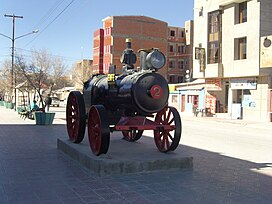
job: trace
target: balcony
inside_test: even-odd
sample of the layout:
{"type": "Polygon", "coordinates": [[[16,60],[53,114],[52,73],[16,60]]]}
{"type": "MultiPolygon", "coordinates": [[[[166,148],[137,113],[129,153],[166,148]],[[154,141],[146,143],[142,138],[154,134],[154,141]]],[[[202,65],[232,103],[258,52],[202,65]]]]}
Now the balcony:
{"type": "Polygon", "coordinates": [[[223,68],[223,64],[221,63],[215,63],[213,64],[207,64],[205,71],[205,78],[217,78],[224,77],[223,68]]]}

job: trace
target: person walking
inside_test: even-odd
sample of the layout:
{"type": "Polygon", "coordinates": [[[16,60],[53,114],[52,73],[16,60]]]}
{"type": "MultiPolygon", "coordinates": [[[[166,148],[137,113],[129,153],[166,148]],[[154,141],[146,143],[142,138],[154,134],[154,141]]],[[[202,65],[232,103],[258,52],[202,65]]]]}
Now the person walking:
{"type": "Polygon", "coordinates": [[[45,107],[47,107],[47,112],[49,112],[49,108],[52,103],[52,97],[51,99],[50,94],[48,94],[45,100],[45,107]]]}

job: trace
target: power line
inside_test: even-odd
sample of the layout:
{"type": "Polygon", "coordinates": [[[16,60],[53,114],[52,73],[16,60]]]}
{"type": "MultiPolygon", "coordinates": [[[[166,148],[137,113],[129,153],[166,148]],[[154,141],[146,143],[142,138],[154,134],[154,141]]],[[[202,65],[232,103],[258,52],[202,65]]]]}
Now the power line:
{"type": "Polygon", "coordinates": [[[38,22],[34,27],[39,27],[39,25],[43,24],[46,20],[50,18],[50,17],[54,12],[65,0],[62,0],[60,3],[59,1],[57,5],[57,1],[48,11],[38,22]]]}
{"type": "Polygon", "coordinates": [[[72,0],[58,15],[48,24],[47,25],[45,28],[40,31],[38,35],[25,45],[25,47],[26,47],[39,37],[53,22],[57,20],[57,19],[64,11],[68,9],[68,7],[76,0],[72,0]]]}
{"type": "MultiPolygon", "coordinates": [[[[78,58],[73,58],[68,56],[67,58],[67,56],[57,55],[52,54],[48,53],[47,53],[49,56],[63,58],[70,61],[76,61],[77,59],[78,58]]],[[[16,53],[17,52],[18,52],[17,50],[20,50],[24,52],[35,53],[39,53],[39,51],[31,50],[29,50],[21,48],[16,48],[16,53]]],[[[25,56],[30,57],[32,56],[24,54],[21,56],[25,56]]]]}

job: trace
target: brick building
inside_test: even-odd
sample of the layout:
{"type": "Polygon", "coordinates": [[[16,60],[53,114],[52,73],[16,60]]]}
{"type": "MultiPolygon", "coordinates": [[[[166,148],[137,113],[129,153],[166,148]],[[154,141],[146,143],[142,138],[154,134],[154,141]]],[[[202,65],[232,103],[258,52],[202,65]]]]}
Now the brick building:
{"type": "Polygon", "coordinates": [[[93,73],[95,74],[99,73],[103,73],[103,64],[104,46],[104,29],[98,29],[98,30],[94,32],[93,45],[93,73]]]}
{"type": "Polygon", "coordinates": [[[191,21],[187,21],[185,27],[186,28],[169,26],[168,29],[168,48],[167,59],[168,57],[167,64],[168,73],[167,75],[169,83],[179,83],[184,82],[189,80],[190,76],[186,76],[186,71],[191,74],[192,70],[192,52],[193,43],[191,42],[193,38],[191,37],[193,34],[193,22],[191,21]]]}
{"type": "MultiPolygon", "coordinates": [[[[165,55],[167,52],[167,23],[159,20],[144,16],[110,16],[103,19],[103,28],[104,32],[103,37],[104,38],[103,45],[103,68],[99,73],[108,73],[109,66],[112,64],[116,65],[117,69],[117,73],[121,73],[122,67],[120,60],[123,51],[126,47],[125,38],[132,38],[132,48],[137,55],[137,61],[134,67],[139,67],[139,55],[138,50],[144,48],[153,48],[151,47],[159,48],[165,55]]],[[[97,45],[99,45],[98,39],[100,39],[100,46],[102,46],[101,42],[102,38],[101,30],[95,32],[94,53],[94,66],[98,65],[97,64],[98,49],[97,45]]],[[[160,72],[165,78],[167,75],[167,69],[163,68],[160,72]]],[[[100,54],[102,53],[100,50],[100,54]]]]}
{"type": "MultiPolygon", "coordinates": [[[[185,28],[177,27],[168,27],[167,23],[156,19],[144,16],[110,16],[103,19],[103,29],[97,30],[94,34],[94,67],[95,73],[108,73],[108,70],[111,64],[117,65],[117,73],[121,74],[122,66],[120,59],[122,53],[126,46],[125,39],[130,37],[132,40],[132,48],[137,55],[137,61],[135,65],[135,68],[139,67],[139,54],[137,51],[144,48],[158,48],[166,55],[167,61],[166,66],[159,71],[170,83],[177,83],[185,81],[185,71],[188,69],[192,70],[192,49],[186,45],[187,30],[185,28]],[[102,45],[104,49],[101,49],[102,45]],[[97,68],[99,65],[100,69],[97,68]]],[[[192,34],[192,24],[189,23],[188,32],[192,34]]],[[[193,43],[189,43],[191,48],[193,43]]],[[[193,37],[189,38],[193,40],[193,37]]]]}

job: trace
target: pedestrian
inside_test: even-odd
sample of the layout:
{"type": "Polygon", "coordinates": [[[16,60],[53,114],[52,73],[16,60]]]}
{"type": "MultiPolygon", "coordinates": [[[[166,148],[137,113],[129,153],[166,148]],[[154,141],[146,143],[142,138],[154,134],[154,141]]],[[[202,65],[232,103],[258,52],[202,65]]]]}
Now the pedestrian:
{"type": "Polygon", "coordinates": [[[30,110],[32,111],[36,111],[40,110],[39,106],[37,105],[37,101],[35,100],[34,99],[32,104],[31,102],[30,110]]]}
{"type": "Polygon", "coordinates": [[[51,99],[50,94],[48,94],[45,100],[45,107],[47,107],[47,112],[49,112],[49,108],[52,103],[52,97],[51,99]]]}

